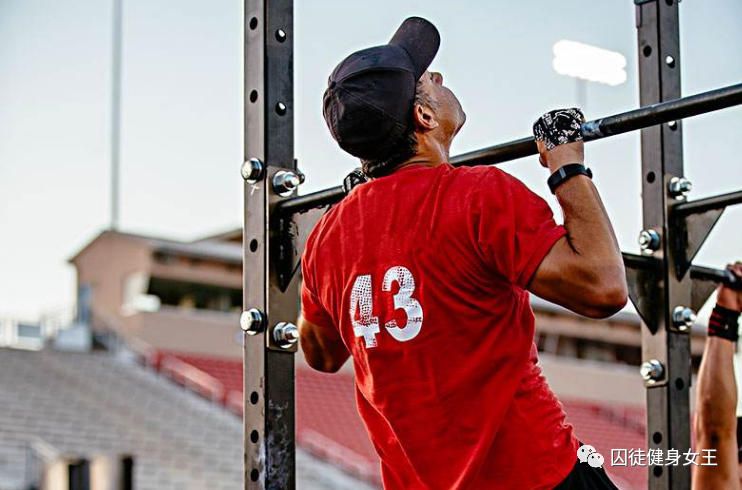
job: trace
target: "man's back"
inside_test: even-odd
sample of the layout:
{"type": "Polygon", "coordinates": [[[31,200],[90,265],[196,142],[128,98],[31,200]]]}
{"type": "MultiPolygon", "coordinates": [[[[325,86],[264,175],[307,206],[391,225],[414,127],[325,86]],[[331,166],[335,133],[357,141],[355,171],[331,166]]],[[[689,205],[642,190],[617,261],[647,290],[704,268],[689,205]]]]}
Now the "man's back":
{"type": "Polygon", "coordinates": [[[303,315],[320,327],[337,328],[354,360],[359,410],[382,461],[385,489],[550,489],[564,479],[576,460],[577,443],[559,405],[535,366],[534,320],[525,288],[547,252],[566,231],[555,224],[547,204],[510,176],[492,167],[456,168],[446,164],[433,167],[414,165],[360,186],[318,223],[308,240],[303,263],[303,315]]]}

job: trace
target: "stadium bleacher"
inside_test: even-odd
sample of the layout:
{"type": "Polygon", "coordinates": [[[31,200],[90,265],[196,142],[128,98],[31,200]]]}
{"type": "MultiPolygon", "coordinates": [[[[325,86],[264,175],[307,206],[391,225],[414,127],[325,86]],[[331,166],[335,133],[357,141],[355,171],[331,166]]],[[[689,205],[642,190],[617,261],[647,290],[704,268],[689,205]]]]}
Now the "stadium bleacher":
{"type": "MultiPolygon", "coordinates": [[[[324,374],[297,365],[296,376],[297,423],[297,443],[303,448],[376,485],[380,485],[379,462],[356,410],[353,375],[349,373],[324,374]]],[[[578,438],[584,443],[593,445],[605,458],[607,471],[623,490],[638,490],[647,488],[647,476],[646,467],[636,466],[610,466],[611,449],[646,449],[644,408],[624,405],[603,405],[576,399],[562,399],[569,422],[574,426],[578,438]]],[[[222,383],[227,399],[242,400],[242,364],[240,360],[216,358],[161,350],[158,354],[160,363],[169,358],[175,358],[201,370],[222,383]]]]}
{"type": "MultiPolygon", "coordinates": [[[[0,348],[0,490],[27,490],[27,470],[30,444],[39,441],[65,455],[88,457],[97,454],[132,454],[135,460],[134,477],[136,490],[232,490],[242,487],[243,474],[242,427],[241,420],[225,409],[173,383],[153,370],[143,366],[131,355],[117,355],[107,352],[81,353],[59,352],[50,349],[35,351],[0,348]]],[[[297,453],[298,490],[371,490],[371,487],[300,449],[297,453]]]]}

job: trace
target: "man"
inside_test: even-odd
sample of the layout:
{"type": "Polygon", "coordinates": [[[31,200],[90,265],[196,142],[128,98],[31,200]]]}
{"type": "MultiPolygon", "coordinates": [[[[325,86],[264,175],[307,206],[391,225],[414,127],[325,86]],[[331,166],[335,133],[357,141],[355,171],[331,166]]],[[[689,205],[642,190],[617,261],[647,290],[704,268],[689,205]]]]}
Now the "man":
{"type": "MultiPolygon", "coordinates": [[[[733,490],[742,488],[742,455],[738,435],[739,427],[736,415],[737,403],[737,385],[735,380],[733,358],[736,350],[735,345],[738,339],[738,325],[742,304],[742,291],[735,291],[727,287],[720,287],[718,291],[717,302],[709,321],[708,334],[698,378],[696,418],[694,428],[695,433],[696,451],[702,458],[693,476],[693,489],[698,490],[733,490]],[[715,459],[705,459],[706,456],[715,456],[715,459]]],[[[727,267],[742,282],[742,262],[727,267]]]]}
{"type": "Polygon", "coordinates": [[[516,179],[494,167],[455,168],[448,163],[450,144],[465,122],[465,114],[440,73],[427,71],[441,41],[435,26],[420,18],[409,18],[401,25],[389,44],[354,52],[333,71],[324,98],[324,115],[332,135],[344,150],[359,158],[370,181],[359,185],[319,221],[308,239],[303,259],[302,318],[299,323],[301,345],[309,365],[321,371],[336,372],[351,354],[355,366],[357,406],[382,464],[382,477],[385,490],[479,490],[614,489],[602,470],[575,462],[579,443],[564,420],[562,407],[541,376],[534,343],[534,316],[529,303],[529,292],[595,319],[609,316],[624,307],[627,296],[623,263],[609,220],[583,163],[583,143],[573,136],[575,121],[566,113],[539,120],[541,163],[555,174],[552,184],[565,215],[565,226],[556,226],[548,205],[516,179]]]}

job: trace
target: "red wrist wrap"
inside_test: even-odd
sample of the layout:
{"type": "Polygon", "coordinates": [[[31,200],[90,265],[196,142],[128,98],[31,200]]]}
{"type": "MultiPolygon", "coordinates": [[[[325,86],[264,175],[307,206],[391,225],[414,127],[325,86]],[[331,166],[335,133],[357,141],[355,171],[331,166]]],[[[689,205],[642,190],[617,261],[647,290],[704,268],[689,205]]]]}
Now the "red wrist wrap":
{"type": "Polygon", "coordinates": [[[721,306],[717,305],[712,312],[708,326],[708,335],[723,338],[737,343],[738,337],[738,324],[740,312],[728,309],[721,306]]]}

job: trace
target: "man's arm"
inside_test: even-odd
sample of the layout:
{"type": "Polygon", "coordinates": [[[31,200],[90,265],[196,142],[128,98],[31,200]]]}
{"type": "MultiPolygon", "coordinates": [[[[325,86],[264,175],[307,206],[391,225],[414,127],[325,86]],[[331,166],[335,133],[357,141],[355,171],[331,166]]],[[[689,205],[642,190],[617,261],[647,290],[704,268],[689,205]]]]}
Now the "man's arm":
{"type": "Polygon", "coordinates": [[[303,317],[300,317],[298,326],[300,334],[300,344],[306,360],[313,369],[324,372],[333,373],[338,371],[346,361],[350,355],[343,342],[336,328],[318,326],[310,322],[303,317]]]}
{"type": "MultiPolygon", "coordinates": [[[[697,399],[697,409],[694,427],[697,452],[703,455],[707,454],[702,450],[715,450],[717,466],[702,465],[697,468],[693,476],[693,488],[697,490],[716,489],[734,490],[739,489],[738,448],[736,429],[737,388],[734,374],[733,357],[735,353],[735,345],[732,340],[714,335],[713,329],[710,325],[710,335],[707,339],[698,378],[697,399]]],[[[736,292],[721,286],[717,298],[717,305],[732,311],[742,311],[742,292],[736,292]]],[[[742,262],[729,267],[742,280],[742,262]]]]}
{"type": "MultiPolygon", "coordinates": [[[[533,277],[528,289],[538,296],[588,317],[603,318],[614,314],[625,306],[627,299],[626,277],[622,256],[611,224],[597,190],[589,177],[578,175],[568,180],[557,188],[556,195],[564,214],[564,225],[568,232],[566,236],[557,241],[541,263],[533,277]]],[[[538,141],[541,163],[553,173],[564,165],[584,162],[584,143],[581,141],[560,145],[547,152],[544,142],[538,141]]]]}

